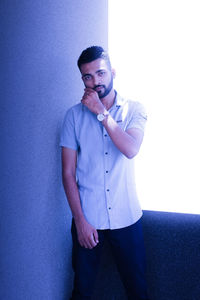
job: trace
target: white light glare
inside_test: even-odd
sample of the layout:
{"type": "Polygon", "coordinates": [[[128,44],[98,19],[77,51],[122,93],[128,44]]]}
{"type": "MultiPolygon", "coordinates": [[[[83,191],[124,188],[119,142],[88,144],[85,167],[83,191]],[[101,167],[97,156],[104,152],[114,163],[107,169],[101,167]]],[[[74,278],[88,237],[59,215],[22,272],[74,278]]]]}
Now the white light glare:
{"type": "Polygon", "coordinates": [[[119,93],[143,103],[147,110],[148,119],[144,142],[140,153],[136,159],[137,166],[136,170],[138,194],[143,209],[192,213],[200,213],[200,120],[199,116],[200,90],[200,40],[199,36],[200,20],[199,1],[191,0],[184,1],[174,0],[165,1],[155,0],[150,1],[146,0],[141,1],[123,0],[125,1],[109,0],[109,51],[112,63],[117,72],[115,86],[119,93]]]}

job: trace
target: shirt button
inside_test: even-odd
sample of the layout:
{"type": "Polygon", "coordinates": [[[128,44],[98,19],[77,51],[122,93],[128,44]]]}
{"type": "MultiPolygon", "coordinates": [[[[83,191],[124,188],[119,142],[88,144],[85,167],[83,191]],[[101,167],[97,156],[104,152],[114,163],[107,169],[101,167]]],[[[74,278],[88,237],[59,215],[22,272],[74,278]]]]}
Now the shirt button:
{"type": "Polygon", "coordinates": [[[111,208],[112,207],[107,208],[110,210],[111,208]]]}
{"type": "Polygon", "coordinates": [[[107,189],[107,193],[108,192],[111,190],[107,189]]]}
{"type": "Polygon", "coordinates": [[[108,173],[108,171],[105,172],[108,173]]]}
{"type": "Polygon", "coordinates": [[[105,155],[109,154],[107,153],[109,152],[105,152],[105,155]]]}
{"type": "Polygon", "coordinates": [[[107,134],[104,134],[105,137],[107,137],[107,134]]]}

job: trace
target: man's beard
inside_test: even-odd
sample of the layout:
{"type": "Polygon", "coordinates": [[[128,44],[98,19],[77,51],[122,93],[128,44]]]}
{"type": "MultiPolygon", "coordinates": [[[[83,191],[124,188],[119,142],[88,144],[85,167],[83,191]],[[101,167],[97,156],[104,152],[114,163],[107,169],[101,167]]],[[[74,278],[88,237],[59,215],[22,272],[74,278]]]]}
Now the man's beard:
{"type": "Polygon", "coordinates": [[[101,99],[105,97],[109,94],[113,87],[113,77],[112,75],[110,82],[107,87],[104,85],[98,85],[93,88],[98,94],[99,98],[101,99]],[[102,90],[98,91],[96,91],[96,87],[97,88],[99,87],[103,87],[104,91],[103,93],[102,90]]]}

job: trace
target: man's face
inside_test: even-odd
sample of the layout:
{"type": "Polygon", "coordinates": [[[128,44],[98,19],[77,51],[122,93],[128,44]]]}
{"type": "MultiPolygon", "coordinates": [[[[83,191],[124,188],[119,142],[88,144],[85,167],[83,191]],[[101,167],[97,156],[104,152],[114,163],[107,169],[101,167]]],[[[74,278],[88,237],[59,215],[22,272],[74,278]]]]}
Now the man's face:
{"type": "Polygon", "coordinates": [[[109,68],[105,60],[100,58],[88,63],[84,63],[86,64],[81,65],[81,69],[82,79],[86,88],[91,88],[95,90],[98,94],[100,99],[105,98],[110,92],[113,88],[113,81],[114,71],[109,68]]]}

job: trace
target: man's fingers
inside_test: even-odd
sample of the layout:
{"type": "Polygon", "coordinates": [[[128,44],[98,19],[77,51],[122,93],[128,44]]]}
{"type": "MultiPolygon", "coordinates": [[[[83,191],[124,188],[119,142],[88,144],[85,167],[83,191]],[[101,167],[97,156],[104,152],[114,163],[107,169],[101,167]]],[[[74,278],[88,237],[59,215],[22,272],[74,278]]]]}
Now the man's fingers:
{"type": "Polygon", "coordinates": [[[97,241],[96,243],[93,233],[88,237],[88,238],[86,242],[86,244],[87,248],[91,249],[95,247],[97,245],[97,241]]]}
{"type": "Polygon", "coordinates": [[[89,248],[91,249],[95,247],[99,243],[98,239],[98,235],[97,230],[94,230],[91,235],[91,236],[88,241],[89,243],[89,248]]]}
{"type": "Polygon", "coordinates": [[[96,240],[95,242],[94,237],[92,233],[90,236],[84,239],[80,240],[79,241],[80,245],[85,248],[91,249],[97,245],[96,240]]]}
{"type": "Polygon", "coordinates": [[[81,231],[79,228],[78,233],[78,239],[81,246],[87,248],[91,249],[95,247],[98,243],[98,233],[96,229],[89,224],[86,224],[87,226],[81,228],[81,231]]]}
{"type": "Polygon", "coordinates": [[[94,238],[94,241],[97,243],[99,243],[98,237],[98,233],[97,230],[94,230],[93,234],[94,238]]]}
{"type": "Polygon", "coordinates": [[[85,88],[84,91],[86,93],[96,92],[94,89],[90,88],[85,88]]]}
{"type": "Polygon", "coordinates": [[[89,236],[87,240],[85,240],[85,247],[91,249],[95,247],[98,243],[98,235],[96,231],[94,232],[92,232],[90,236],[89,236]]]}

